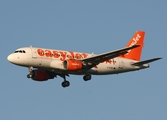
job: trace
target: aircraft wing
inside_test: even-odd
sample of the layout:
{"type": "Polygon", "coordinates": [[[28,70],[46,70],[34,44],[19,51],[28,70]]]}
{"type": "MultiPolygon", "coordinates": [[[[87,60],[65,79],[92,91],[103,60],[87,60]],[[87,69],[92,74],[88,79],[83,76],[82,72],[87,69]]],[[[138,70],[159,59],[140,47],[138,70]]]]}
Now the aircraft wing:
{"type": "Polygon", "coordinates": [[[82,60],[85,65],[89,68],[93,67],[97,65],[98,65],[98,64],[110,59],[117,57],[121,55],[123,55],[129,52],[128,51],[128,50],[136,48],[140,46],[141,45],[136,45],[138,44],[128,47],[120,49],[113,51],[107,52],[102,54],[98,54],[98,55],[92,57],[86,58],[82,60]]]}

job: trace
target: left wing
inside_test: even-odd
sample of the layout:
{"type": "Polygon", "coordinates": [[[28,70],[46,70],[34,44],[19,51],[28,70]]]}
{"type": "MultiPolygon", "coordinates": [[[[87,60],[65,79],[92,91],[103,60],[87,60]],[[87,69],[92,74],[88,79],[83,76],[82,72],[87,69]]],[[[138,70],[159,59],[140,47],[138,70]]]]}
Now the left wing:
{"type": "Polygon", "coordinates": [[[140,46],[141,45],[136,45],[138,44],[128,47],[120,49],[113,51],[108,52],[91,57],[87,58],[86,58],[82,60],[84,64],[85,66],[86,64],[86,68],[91,68],[99,64],[100,63],[113,58],[117,57],[121,55],[123,55],[129,52],[128,51],[128,50],[136,48],[140,46]]]}

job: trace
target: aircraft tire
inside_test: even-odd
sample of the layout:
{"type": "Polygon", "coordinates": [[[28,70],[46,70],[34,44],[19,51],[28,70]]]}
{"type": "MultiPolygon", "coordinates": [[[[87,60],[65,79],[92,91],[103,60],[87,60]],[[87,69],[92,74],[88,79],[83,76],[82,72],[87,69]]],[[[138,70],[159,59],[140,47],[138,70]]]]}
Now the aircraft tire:
{"type": "Polygon", "coordinates": [[[32,78],[32,76],[33,75],[29,74],[28,73],[27,78],[32,78]]]}
{"type": "Polygon", "coordinates": [[[70,86],[70,82],[69,81],[66,81],[62,82],[62,87],[65,87],[63,88],[70,86]]]}
{"type": "Polygon", "coordinates": [[[89,74],[83,76],[84,81],[92,80],[91,79],[91,75],[89,74]]]}

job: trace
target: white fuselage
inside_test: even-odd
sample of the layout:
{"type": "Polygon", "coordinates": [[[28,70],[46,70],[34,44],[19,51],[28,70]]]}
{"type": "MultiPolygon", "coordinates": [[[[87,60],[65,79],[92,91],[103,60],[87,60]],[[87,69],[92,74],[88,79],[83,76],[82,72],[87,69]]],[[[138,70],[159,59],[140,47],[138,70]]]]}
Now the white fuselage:
{"type": "Polygon", "coordinates": [[[8,56],[8,60],[14,64],[21,66],[27,67],[31,67],[31,66],[35,68],[46,69],[53,72],[57,73],[82,75],[82,74],[89,73],[95,75],[115,74],[142,69],[148,67],[148,63],[143,66],[133,66],[132,63],[138,62],[136,61],[124,58],[119,57],[113,58],[115,59],[106,60],[105,62],[101,63],[87,71],[83,70],[73,71],[64,70],[63,65],[63,61],[69,59],[73,58],[74,59],[80,60],[94,56],[94,54],[81,53],[77,52],[66,51],[49,49],[42,48],[26,47],[18,49],[13,53],[8,56]]]}

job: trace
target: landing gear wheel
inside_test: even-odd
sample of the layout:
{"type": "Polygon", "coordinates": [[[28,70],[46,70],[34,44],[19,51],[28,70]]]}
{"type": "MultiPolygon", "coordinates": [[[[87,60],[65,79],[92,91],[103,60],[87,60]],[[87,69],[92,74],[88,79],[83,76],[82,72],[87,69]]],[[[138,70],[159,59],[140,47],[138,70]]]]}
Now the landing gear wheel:
{"type": "Polygon", "coordinates": [[[27,78],[32,78],[32,76],[33,75],[29,74],[28,73],[27,78]]]}
{"type": "Polygon", "coordinates": [[[91,75],[89,74],[88,74],[83,77],[84,81],[87,81],[91,79],[91,75]]]}
{"type": "Polygon", "coordinates": [[[32,78],[34,73],[32,65],[31,67],[28,67],[29,73],[27,76],[27,78],[32,78]]]}
{"type": "Polygon", "coordinates": [[[69,86],[70,84],[70,82],[69,81],[65,81],[63,82],[62,83],[62,87],[64,87],[64,88],[69,86]]]}

